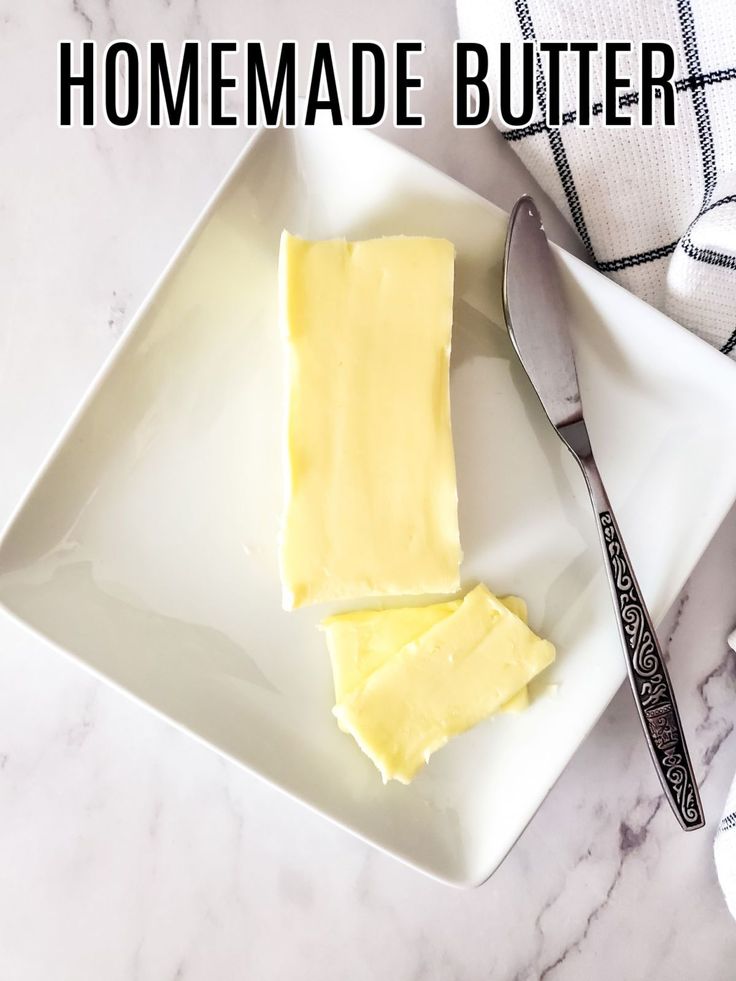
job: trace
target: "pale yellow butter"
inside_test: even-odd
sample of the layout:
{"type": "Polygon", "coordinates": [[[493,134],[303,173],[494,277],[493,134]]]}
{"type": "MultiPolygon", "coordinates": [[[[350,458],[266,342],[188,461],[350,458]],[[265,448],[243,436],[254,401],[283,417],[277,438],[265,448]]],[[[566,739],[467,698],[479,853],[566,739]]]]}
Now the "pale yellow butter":
{"type": "MultiPolygon", "coordinates": [[[[336,703],[340,702],[400,649],[458,609],[462,601],[458,599],[442,603],[416,607],[351,612],[330,617],[323,621],[319,628],[325,631],[332,668],[336,703]]],[[[528,693],[524,687],[499,709],[503,712],[516,713],[528,706],[528,693]]],[[[527,620],[526,603],[520,597],[508,596],[499,600],[523,621],[527,620]]]]}
{"type": "Polygon", "coordinates": [[[460,552],[455,471],[450,421],[449,368],[452,316],[454,248],[448,240],[396,237],[354,243],[343,241],[308,242],[283,233],[280,257],[281,324],[287,347],[287,434],[286,497],[281,548],[281,569],[285,607],[291,608],[321,601],[365,596],[455,592],[459,585],[460,552]]]}
{"type": "Polygon", "coordinates": [[[494,712],[555,659],[554,645],[536,636],[524,622],[481,585],[469,592],[457,609],[399,650],[333,709],[341,729],[351,734],[379,769],[385,781],[395,779],[408,784],[429,757],[452,737],[470,728],[494,712]]]}

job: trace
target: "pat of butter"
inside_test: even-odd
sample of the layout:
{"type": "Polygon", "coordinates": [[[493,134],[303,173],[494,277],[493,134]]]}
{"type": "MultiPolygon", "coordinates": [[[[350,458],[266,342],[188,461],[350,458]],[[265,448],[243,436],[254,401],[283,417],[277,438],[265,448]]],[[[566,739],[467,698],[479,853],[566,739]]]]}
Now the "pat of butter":
{"type": "Polygon", "coordinates": [[[466,595],[459,607],[391,657],[333,709],[341,729],[351,734],[380,771],[384,779],[409,783],[431,754],[453,737],[488,717],[555,659],[554,646],[536,635],[481,584],[466,595]]]}
{"type": "Polygon", "coordinates": [[[366,596],[455,592],[459,586],[460,553],[455,468],[450,424],[449,365],[452,319],[454,247],[447,240],[395,237],[353,243],[340,240],[310,243],[283,232],[280,255],[281,326],[288,346],[286,503],[281,542],[281,574],[286,609],[317,602],[366,596]]]}
{"type": "MultiPolygon", "coordinates": [[[[336,615],[325,619],[319,627],[325,631],[332,667],[336,703],[342,701],[399,650],[458,609],[462,601],[454,600],[427,606],[370,611],[360,611],[336,615]]],[[[499,709],[505,712],[519,712],[529,705],[525,686],[499,709]]],[[[527,621],[527,609],[524,600],[518,597],[508,596],[499,600],[523,621],[527,621]]]]}

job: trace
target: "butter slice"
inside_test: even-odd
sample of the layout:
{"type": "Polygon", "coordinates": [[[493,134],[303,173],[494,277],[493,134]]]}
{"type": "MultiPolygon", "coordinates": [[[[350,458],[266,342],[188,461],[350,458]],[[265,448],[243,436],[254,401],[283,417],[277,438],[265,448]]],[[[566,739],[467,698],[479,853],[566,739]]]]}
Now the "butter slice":
{"type": "Polygon", "coordinates": [[[455,592],[459,586],[460,551],[455,470],[450,421],[449,383],[454,251],[452,243],[441,239],[396,237],[350,243],[342,240],[310,242],[282,233],[280,259],[281,327],[286,340],[288,361],[286,500],[281,546],[281,575],[286,609],[323,601],[367,596],[455,592]]]}
{"type": "Polygon", "coordinates": [[[459,608],[398,651],[332,710],[341,728],[352,735],[381,772],[385,783],[390,778],[408,784],[425,762],[453,736],[467,730],[491,714],[555,659],[554,645],[536,636],[519,617],[509,610],[481,584],[466,595],[459,608]]]}
{"type": "MultiPolygon", "coordinates": [[[[524,685],[517,693],[502,704],[498,711],[505,714],[518,714],[528,708],[530,703],[528,688],[524,685]]],[[[528,607],[523,598],[512,595],[498,598],[506,608],[526,624],[528,623],[528,607]]]]}
{"type": "MultiPolygon", "coordinates": [[[[448,602],[409,608],[401,608],[373,611],[359,611],[336,615],[325,619],[319,627],[325,631],[332,668],[336,703],[342,701],[399,650],[458,609],[462,600],[453,600],[448,602]]],[[[516,713],[529,706],[528,693],[524,687],[499,709],[503,712],[516,713]]],[[[527,620],[527,605],[520,597],[508,596],[499,600],[523,621],[527,620]]]]}

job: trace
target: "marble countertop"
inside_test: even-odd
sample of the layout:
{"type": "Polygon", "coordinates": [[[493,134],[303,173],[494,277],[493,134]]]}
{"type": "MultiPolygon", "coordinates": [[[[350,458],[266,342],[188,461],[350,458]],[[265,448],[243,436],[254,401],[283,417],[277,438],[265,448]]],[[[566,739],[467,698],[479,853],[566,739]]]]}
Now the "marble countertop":
{"type": "MultiPolygon", "coordinates": [[[[17,981],[143,981],[254,978],[375,979],[627,979],[728,981],[736,961],[736,930],[719,891],[712,860],[712,839],[736,760],[736,662],[725,639],[735,620],[736,510],[725,522],[662,628],[710,823],[705,832],[684,837],[663,805],[628,691],[619,693],[498,872],[477,891],[461,892],[434,883],[343,833],[111,690],[2,615],[0,627],[0,976],[17,981]]],[[[349,38],[424,38],[428,125],[422,130],[384,133],[505,207],[534,184],[494,133],[448,130],[453,4],[376,0],[366,5],[335,0],[229,3],[225,0],[125,4],[120,0],[73,0],[53,6],[5,0],[0,3],[0,109],[4,136],[0,165],[0,524],[4,522],[105,356],[246,139],[245,130],[57,129],[55,76],[57,39],[166,38],[172,46],[187,38],[296,38],[303,44],[329,36],[340,59],[349,38]]],[[[558,219],[547,223],[558,242],[575,249],[572,232],[558,219]]]]}

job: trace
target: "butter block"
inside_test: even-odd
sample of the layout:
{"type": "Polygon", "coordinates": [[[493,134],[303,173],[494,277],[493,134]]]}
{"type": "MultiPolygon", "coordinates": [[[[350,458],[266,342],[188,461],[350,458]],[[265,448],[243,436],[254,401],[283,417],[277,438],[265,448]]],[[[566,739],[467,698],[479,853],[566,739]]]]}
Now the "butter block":
{"type": "Polygon", "coordinates": [[[351,734],[380,771],[385,782],[392,778],[408,784],[428,758],[453,736],[460,734],[492,714],[554,660],[555,650],[551,643],[538,637],[482,584],[467,594],[458,608],[398,651],[333,709],[341,729],[351,734]]]}
{"type": "MultiPolygon", "coordinates": [[[[458,609],[462,601],[458,600],[424,606],[373,611],[359,611],[336,615],[325,619],[319,627],[325,632],[332,668],[336,703],[340,702],[400,649],[458,609]]],[[[529,705],[528,694],[524,687],[500,708],[501,712],[518,713],[529,705]]],[[[508,596],[499,600],[525,623],[527,619],[527,606],[521,597],[508,596]]]]}
{"type": "Polygon", "coordinates": [[[287,448],[285,502],[280,558],[284,603],[287,609],[323,601],[369,596],[455,592],[459,586],[460,551],[455,469],[450,422],[449,367],[452,319],[454,248],[449,241],[426,238],[394,237],[360,242],[333,241],[309,242],[283,232],[280,255],[280,319],[287,352],[287,448]]]}
{"type": "Polygon", "coordinates": [[[336,703],[340,702],[399,650],[459,608],[461,599],[448,602],[413,608],[361,611],[335,615],[324,620],[319,626],[325,632],[332,667],[336,703]]]}
{"type": "Polygon", "coordinates": [[[526,685],[518,691],[516,695],[506,701],[498,710],[499,713],[508,714],[518,714],[528,708],[530,703],[530,698],[527,686],[526,685]]]}
{"type": "MultiPolygon", "coordinates": [[[[528,689],[525,685],[513,696],[501,705],[498,711],[505,714],[518,714],[529,707],[530,701],[528,689]]],[[[513,596],[499,597],[500,602],[516,616],[526,624],[528,623],[528,610],[526,602],[521,597],[513,596]]]]}

